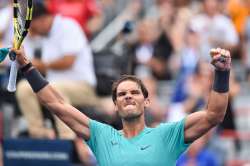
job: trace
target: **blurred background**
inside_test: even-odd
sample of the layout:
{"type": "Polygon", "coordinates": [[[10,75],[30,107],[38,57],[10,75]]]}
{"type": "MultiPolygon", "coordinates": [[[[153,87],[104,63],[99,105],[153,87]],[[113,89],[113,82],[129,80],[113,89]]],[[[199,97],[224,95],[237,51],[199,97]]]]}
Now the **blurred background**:
{"type": "MultiPolygon", "coordinates": [[[[230,97],[226,116],[222,124],[212,130],[206,135],[193,143],[186,153],[182,155],[176,165],[202,166],[206,165],[213,166],[250,166],[250,0],[34,0],[34,13],[30,32],[23,44],[28,56],[40,71],[63,95],[67,101],[92,118],[111,125],[117,129],[121,129],[121,122],[113,108],[111,97],[111,83],[122,74],[135,74],[144,81],[150,93],[151,105],[146,111],[147,126],[153,127],[162,122],[172,122],[180,120],[188,114],[205,108],[213,80],[213,68],[210,64],[209,49],[220,47],[231,51],[233,65],[230,81],[230,97]]],[[[0,66],[0,166],[19,165],[31,166],[38,165],[87,165],[92,166],[97,165],[94,157],[91,152],[81,139],[77,138],[64,124],[41,106],[20,73],[18,75],[18,84],[16,93],[10,93],[6,90],[9,74],[10,64],[9,60],[5,60],[0,66]]],[[[12,1],[1,0],[0,7],[0,47],[10,47],[13,39],[12,10],[12,1]]]]}

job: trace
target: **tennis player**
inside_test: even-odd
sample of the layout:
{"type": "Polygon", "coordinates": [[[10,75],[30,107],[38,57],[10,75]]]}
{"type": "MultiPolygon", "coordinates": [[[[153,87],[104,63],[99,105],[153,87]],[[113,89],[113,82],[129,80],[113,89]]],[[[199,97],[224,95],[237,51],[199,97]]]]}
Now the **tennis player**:
{"type": "Polygon", "coordinates": [[[66,102],[57,91],[53,89],[26,57],[23,49],[19,50],[13,50],[17,55],[17,60],[20,65],[20,69],[25,76],[33,90],[37,95],[40,100],[51,112],[55,114],[71,128],[76,134],[84,139],[92,150],[95,155],[100,166],[167,166],[171,166],[175,165],[177,159],[181,153],[185,151],[192,142],[206,133],[212,128],[218,124],[223,120],[226,110],[228,99],[229,79],[231,64],[231,59],[229,51],[219,48],[211,50],[210,54],[212,58],[211,62],[215,67],[215,76],[212,90],[210,96],[207,109],[197,112],[191,114],[179,122],[161,124],[155,128],[149,128],[145,125],[144,110],[150,103],[148,96],[148,92],[141,80],[133,76],[123,76],[113,84],[112,97],[117,111],[122,120],[123,130],[119,131],[106,124],[101,123],[91,119],[66,102]]]}

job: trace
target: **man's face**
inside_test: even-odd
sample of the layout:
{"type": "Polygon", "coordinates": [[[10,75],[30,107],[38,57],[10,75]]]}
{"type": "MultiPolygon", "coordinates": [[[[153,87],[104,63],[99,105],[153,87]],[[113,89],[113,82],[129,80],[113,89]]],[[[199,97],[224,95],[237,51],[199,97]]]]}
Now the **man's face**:
{"type": "Polygon", "coordinates": [[[204,0],[204,2],[203,3],[205,12],[209,15],[213,15],[212,16],[217,13],[218,9],[218,0],[204,0]]]}
{"type": "Polygon", "coordinates": [[[47,36],[50,31],[52,25],[51,18],[49,15],[45,15],[38,17],[32,20],[31,23],[30,29],[31,33],[36,34],[34,35],[47,36]]]}
{"type": "Polygon", "coordinates": [[[115,107],[120,117],[125,120],[132,120],[137,118],[144,114],[144,110],[149,104],[149,99],[145,99],[141,90],[141,89],[137,83],[133,81],[128,80],[120,83],[117,88],[117,98],[115,102],[115,107]]]}

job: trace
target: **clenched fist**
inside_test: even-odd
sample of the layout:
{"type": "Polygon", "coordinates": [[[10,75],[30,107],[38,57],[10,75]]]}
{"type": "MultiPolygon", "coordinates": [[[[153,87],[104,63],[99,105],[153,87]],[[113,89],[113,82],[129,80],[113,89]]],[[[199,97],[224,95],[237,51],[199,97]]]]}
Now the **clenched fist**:
{"type": "Polygon", "coordinates": [[[227,50],[219,48],[215,48],[217,49],[211,49],[210,51],[210,55],[212,58],[211,64],[213,64],[217,70],[224,71],[230,70],[231,66],[231,59],[230,52],[227,50]]]}

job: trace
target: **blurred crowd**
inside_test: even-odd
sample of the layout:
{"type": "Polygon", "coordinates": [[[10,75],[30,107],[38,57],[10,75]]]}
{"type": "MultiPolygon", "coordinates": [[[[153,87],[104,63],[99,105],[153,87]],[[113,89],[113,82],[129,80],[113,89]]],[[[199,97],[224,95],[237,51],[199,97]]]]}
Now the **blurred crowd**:
{"type": "MultiPolygon", "coordinates": [[[[226,131],[237,131],[234,101],[241,91],[241,82],[250,82],[250,0],[34,0],[34,9],[33,18],[29,33],[23,44],[29,58],[38,69],[65,98],[69,102],[92,118],[111,124],[116,128],[120,128],[121,124],[114,109],[110,94],[112,81],[122,74],[134,74],[143,80],[149,90],[151,105],[146,111],[147,126],[153,127],[162,122],[169,122],[181,120],[188,114],[205,108],[213,80],[213,70],[210,64],[209,49],[218,47],[230,49],[233,60],[233,65],[242,69],[241,78],[237,75],[234,67],[231,72],[230,87],[230,97],[226,116],[222,124],[205,136],[194,143],[189,149],[179,160],[177,165],[206,165],[213,166],[234,164],[227,160],[226,151],[231,150],[214,143],[216,139],[226,131]],[[166,86],[171,88],[170,92],[163,92],[166,86]]],[[[46,108],[42,107],[26,81],[22,79],[22,74],[18,73],[17,93],[7,93],[6,88],[10,65],[8,59],[0,65],[0,116],[1,128],[0,139],[12,137],[16,138],[23,137],[50,139],[74,139],[80,162],[84,165],[96,165],[90,151],[64,123],[49,113],[46,108]]],[[[0,5],[0,47],[11,47],[13,38],[12,11],[11,1],[5,0],[0,5]]],[[[235,151],[241,151],[241,140],[236,135],[233,142],[235,151]]],[[[246,160],[239,164],[243,164],[246,160]]]]}

